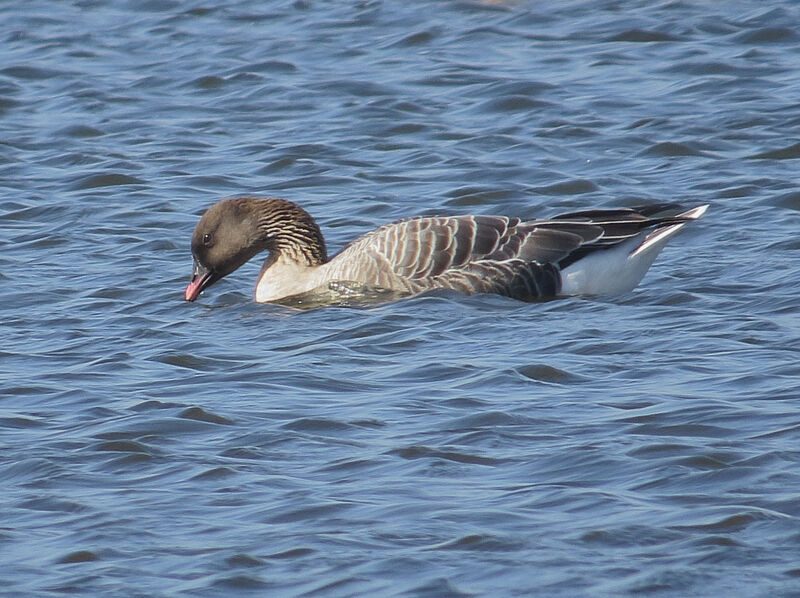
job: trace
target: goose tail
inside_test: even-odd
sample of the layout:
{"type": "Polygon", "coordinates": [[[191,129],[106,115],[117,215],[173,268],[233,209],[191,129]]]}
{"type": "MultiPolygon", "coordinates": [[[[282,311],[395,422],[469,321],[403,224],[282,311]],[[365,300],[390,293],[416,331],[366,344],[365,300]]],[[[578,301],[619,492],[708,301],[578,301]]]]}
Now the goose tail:
{"type": "Polygon", "coordinates": [[[561,271],[561,295],[617,295],[632,291],[640,282],[664,246],[686,223],[699,218],[707,211],[709,205],[701,205],[658,222],[653,226],[619,244],[590,252],[561,271]]]}

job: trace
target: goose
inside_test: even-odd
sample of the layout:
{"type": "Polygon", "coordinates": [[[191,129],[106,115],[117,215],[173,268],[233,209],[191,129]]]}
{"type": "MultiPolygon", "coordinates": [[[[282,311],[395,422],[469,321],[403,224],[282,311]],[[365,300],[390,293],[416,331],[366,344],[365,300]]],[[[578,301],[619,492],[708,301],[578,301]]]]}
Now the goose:
{"type": "Polygon", "coordinates": [[[237,197],[222,200],[208,208],[197,225],[190,243],[194,261],[192,279],[185,291],[185,300],[194,301],[200,293],[263,251],[269,252],[261,270],[255,290],[256,302],[281,302],[316,292],[358,288],[386,290],[405,297],[434,289],[448,289],[467,294],[494,293],[526,301],[534,301],[574,295],[600,296],[627,293],[637,286],[662,248],[686,223],[703,216],[708,204],[686,210],[674,203],[619,209],[598,209],[566,213],[545,219],[524,220],[516,217],[476,215],[409,218],[384,225],[358,238],[329,260],[321,230],[310,214],[292,201],[270,197],[237,197]]]}

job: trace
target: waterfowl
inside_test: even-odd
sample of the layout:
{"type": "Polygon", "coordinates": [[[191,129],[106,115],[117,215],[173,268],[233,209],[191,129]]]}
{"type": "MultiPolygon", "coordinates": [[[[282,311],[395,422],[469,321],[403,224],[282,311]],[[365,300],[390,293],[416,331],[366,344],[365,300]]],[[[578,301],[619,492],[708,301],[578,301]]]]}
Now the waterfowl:
{"type": "Polygon", "coordinates": [[[192,302],[204,290],[263,251],[269,252],[259,276],[255,292],[256,302],[277,302],[317,291],[335,289],[339,284],[391,291],[406,296],[434,289],[450,289],[466,294],[495,293],[527,301],[574,295],[608,295],[626,293],[638,284],[666,242],[687,223],[702,216],[708,205],[686,210],[677,204],[661,204],[636,208],[591,210],[566,213],[542,220],[523,220],[513,217],[476,215],[411,218],[384,225],[360,237],[329,260],[322,232],[310,214],[293,202],[276,198],[241,197],[222,200],[209,208],[197,224],[191,243],[194,265],[192,278],[185,291],[185,299],[192,302]]]}

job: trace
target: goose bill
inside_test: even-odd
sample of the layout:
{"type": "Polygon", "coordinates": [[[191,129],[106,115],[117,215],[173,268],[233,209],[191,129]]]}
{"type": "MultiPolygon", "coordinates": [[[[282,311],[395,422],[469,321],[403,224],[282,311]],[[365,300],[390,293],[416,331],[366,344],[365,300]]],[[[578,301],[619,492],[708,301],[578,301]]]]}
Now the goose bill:
{"type": "Polygon", "coordinates": [[[185,293],[185,299],[188,301],[194,301],[205,288],[211,284],[212,280],[212,272],[195,260],[193,269],[193,273],[191,281],[186,288],[185,293]]]}

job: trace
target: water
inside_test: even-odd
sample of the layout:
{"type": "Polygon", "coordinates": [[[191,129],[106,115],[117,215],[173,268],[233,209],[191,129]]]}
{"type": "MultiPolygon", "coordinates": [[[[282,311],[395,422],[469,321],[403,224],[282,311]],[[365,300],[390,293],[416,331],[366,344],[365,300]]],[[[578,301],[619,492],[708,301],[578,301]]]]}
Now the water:
{"type": "Polygon", "coordinates": [[[800,95],[798,5],[766,2],[268,2],[244,0],[221,3],[34,0],[0,5],[0,389],[0,594],[11,596],[567,596],[796,596],[800,591],[799,226],[800,95]],[[254,262],[216,285],[192,305],[181,298],[191,270],[189,239],[200,212],[222,196],[273,194],[297,201],[318,218],[332,251],[382,222],[419,214],[494,213],[531,217],[572,210],[665,201],[712,204],[708,214],[669,245],[635,293],[606,300],[568,299],[531,305],[499,297],[435,294],[368,308],[326,308],[301,312],[251,301],[259,264],[254,262]]]}

